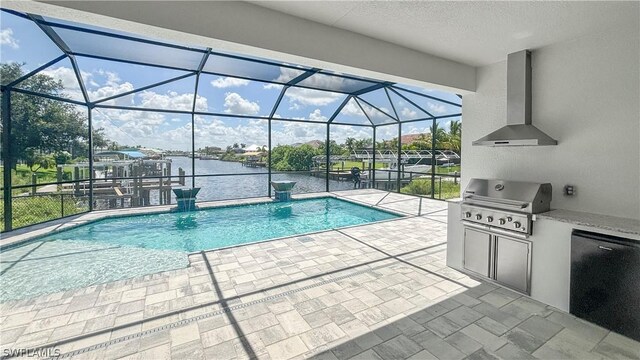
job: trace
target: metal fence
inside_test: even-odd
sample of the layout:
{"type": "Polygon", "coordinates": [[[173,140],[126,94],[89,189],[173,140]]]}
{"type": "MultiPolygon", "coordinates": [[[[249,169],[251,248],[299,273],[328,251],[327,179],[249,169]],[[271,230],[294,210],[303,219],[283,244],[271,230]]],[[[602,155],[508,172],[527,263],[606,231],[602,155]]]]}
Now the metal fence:
{"type": "Polygon", "coordinates": [[[443,200],[453,198],[459,197],[460,191],[460,173],[446,174],[441,174],[437,173],[433,175],[429,172],[403,171],[383,169],[377,169],[375,179],[365,179],[361,187],[374,188],[382,190],[391,191],[443,200]]]}
{"type": "MultiPolygon", "coordinates": [[[[82,213],[89,211],[89,200],[87,196],[61,193],[33,194],[29,193],[12,196],[12,209],[11,214],[12,226],[14,229],[36,224],[65,217],[82,213]]],[[[3,214],[5,214],[4,201],[0,206],[3,214]]],[[[0,230],[4,231],[4,221],[0,226],[0,230]]]]}
{"type": "MultiPolygon", "coordinates": [[[[144,198],[134,199],[129,191],[122,195],[101,193],[99,182],[104,182],[104,178],[91,180],[52,182],[12,186],[12,196],[11,211],[6,211],[4,202],[0,202],[0,211],[3,215],[10,214],[12,229],[16,229],[87,212],[91,210],[99,210],[175,204],[175,199],[171,191],[171,186],[167,186],[164,192],[148,193],[143,194],[144,198]],[[93,200],[91,204],[89,194],[93,182],[93,200]],[[46,187],[56,189],[43,192],[46,187]]],[[[295,189],[295,193],[321,192],[326,190],[326,182],[330,191],[342,190],[354,188],[372,188],[432,198],[431,185],[434,186],[433,199],[445,199],[459,196],[459,174],[435,174],[431,182],[432,174],[427,172],[404,171],[379,169],[368,171],[359,184],[355,185],[349,175],[326,178],[325,169],[321,171],[273,171],[270,176],[274,180],[299,180],[299,186],[295,189]]],[[[264,184],[267,180],[269,172],[256,172],[258,173],[186,175],[186,183],[206,188],[199,197],[199,201],[211,201],[270,196],[264,184]],[[238,190],[231,196],[220,189],[225,186],[231,186],[238,190]]],[[[145,181],[173,181],[172,177],[148,177],[142,178],[122,177],[108,179],[108,182],[116,182],[125,184],[145,181]]],[[[0,225],[0,231],[5,231],[4,220],[0,225]]]]}

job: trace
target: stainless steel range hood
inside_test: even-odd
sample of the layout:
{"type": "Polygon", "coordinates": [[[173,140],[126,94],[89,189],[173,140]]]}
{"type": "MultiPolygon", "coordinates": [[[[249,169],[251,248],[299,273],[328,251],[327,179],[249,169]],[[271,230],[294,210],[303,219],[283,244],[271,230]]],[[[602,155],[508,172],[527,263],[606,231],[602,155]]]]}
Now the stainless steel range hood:
{"type": "Polygon", "coordinates": [[[474,145],[483,146],[528,146],[557,145],[557,141],[552,138],[531,124],[531,66],[530,61],[531,55],[529,50],[524,50],[508,55],[507,66],[507,125],[471,143],[474,145]]]}

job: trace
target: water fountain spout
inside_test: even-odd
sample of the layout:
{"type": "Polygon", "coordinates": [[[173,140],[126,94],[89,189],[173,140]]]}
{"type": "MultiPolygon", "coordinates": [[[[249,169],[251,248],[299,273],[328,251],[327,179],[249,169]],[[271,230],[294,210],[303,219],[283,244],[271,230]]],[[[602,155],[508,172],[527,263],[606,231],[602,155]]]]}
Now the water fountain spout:
{"type": "Polygon", "coordinates": [[[177,207],[172,209],[172,210],[180,212],[192,211],[197,209],[195,202],[197,193],[200,191],[200,188],[193,188],[191,189],[172,189],[172,190],[176,196],[177,203],[177,207]]]}
{"type": "Polygon", "coordinates": [[[291,201],[291,191],[296,183],[295,181],[271,181],[271,184],[275,191],[275,195],[274,200],[277,201],[291,201]]]}

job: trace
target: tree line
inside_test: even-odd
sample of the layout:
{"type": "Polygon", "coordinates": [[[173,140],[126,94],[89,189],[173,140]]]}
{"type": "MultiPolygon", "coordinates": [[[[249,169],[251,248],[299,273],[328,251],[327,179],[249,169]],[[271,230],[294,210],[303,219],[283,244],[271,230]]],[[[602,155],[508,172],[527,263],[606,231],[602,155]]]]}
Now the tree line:
{"type": "MultiPolygon", "coordinates": [[[[305,171],[310,170],[313,166],[313,157],[320,155],[326,155],[326,142],[324,142],[318,147],[313,147],[307,144],[297,146],[289,145],[279,145],[273,148],[271,155],[271,168],[277,171],[305,171]]],[[[435,129],[430,126],[430,133],[424,134],[420,134],[418,138],[401,146],[402,150],[430,150],[432,147],[432,134],[436,134],[435,149],[442,150],[451,150],[460,154],[461,146],[461,121],[451,121],[450,128],[448,132],[436,125],[435,129]]],[[[361,139],[357,139],[350,137],[345,139],[344,144],[338,144],[335,140],[330,141],[330,147],[329,151],[330,155],[350,156],[355,151],[372,148],[373,142],[372,138],[361,139]]],[[[398,137],[388,140],[376,142],[376,150],[386,150],[397,151],[398,147],[398,137]]],[[[266,157],[266,153],[262,156],[266,157]]]]}
{"type": "MultiPolygon", "coordinates": [[[[76,105],[39,96],[34,96],[12,91],[10,100],[11,124],[11,133],[10,146],[13,157],[12,163],[5,166],[15,169],[18,163],[26,164],[32,171],[66,163],[73,160],[79,161],[88,159],[89,149],[88,145],[89,133],[87,114],[78,110],[76,105]]],[[[62,98],[66,97],[62,82],[43,74],[36,74],[17,84],[18,88],[41,94],[62,98]]],[[[23,64],[13,63],[0,64],[0,77],[3,83],[9,83],[24,76],[23,64]]],[[[93,129],[93,142],[96,147],[102,147],[108,144],[102,129],[93,129]]]]}

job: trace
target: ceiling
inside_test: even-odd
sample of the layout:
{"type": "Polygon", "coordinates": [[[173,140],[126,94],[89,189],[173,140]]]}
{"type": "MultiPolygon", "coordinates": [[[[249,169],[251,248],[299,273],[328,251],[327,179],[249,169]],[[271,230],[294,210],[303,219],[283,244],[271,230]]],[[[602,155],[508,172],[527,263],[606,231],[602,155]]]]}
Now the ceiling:
{"type": "Polygon", "coordinates": [[[287,1],[251,1],[253,3],[266,8],[393,43],[416,50],[474,66],[480,66],[506,60],[506,54],[526,48],[531,49],[601,31],[624,22],[637,21],[640,9],[640,2],[623,2],[605,1],[585,2],[563,1],[550,2],[544,1],[507,1],[503,2],[485,1],[287,1]]]}

